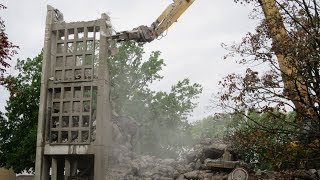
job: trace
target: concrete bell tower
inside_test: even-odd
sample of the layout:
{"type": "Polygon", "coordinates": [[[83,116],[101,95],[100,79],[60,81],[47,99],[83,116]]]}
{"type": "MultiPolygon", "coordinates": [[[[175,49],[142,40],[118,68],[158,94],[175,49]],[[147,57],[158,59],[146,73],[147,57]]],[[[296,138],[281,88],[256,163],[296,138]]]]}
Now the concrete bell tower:
{"type": "Polygon", "coordinates": [[[111,35],[111,26],[109,17],[105,14],[102,14],[101,18],[96,20],[84,22],[72,22],[68,23],[63,20],[63,15],[55,8],[48,6],[47,11],[42,68],[41,87],[38,122],[35,176],[36,180],[59,180],[99,180],[106,179],[108,171],[108,157],[111,151],[112,137],[111,115],[109,95],[110,91],[109,76],[107,60],[109,55],[108,50],[109,45],[107,36],[111,35]]]}

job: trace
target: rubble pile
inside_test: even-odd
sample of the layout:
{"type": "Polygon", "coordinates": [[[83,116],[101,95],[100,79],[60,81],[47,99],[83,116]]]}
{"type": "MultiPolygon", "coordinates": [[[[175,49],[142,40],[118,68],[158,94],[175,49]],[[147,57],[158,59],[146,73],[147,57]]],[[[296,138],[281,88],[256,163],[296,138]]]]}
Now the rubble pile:
{"type": "Polygon", "coordinates": [[[108,173],[110,179],[144,180],[174,180],[172,179],[182,180],[246,180],[244,179],[253,180],[265,179],[272,180],[291,179],[291,177],[314,179],[319,179],[320,171],[305,171],[295,174],[261,171],[254,172],[249,170],[250,168],[244,163],[240,161],[237,161],[237,156],[231,151],[227,145],[220,141],[209,139],[205,139],[195,146],[179,160],[175,159],[160,159],[153,156],[145,155],[139,155],[133,151],[133,147],[132,143],[135,135],[134,131],[139,128],[139,124],[131,118],[116,116],[118,117],[113,117],[113,137],[114,145],[109,159],[112,164],[108,173]]]}
{"type": "MultiPolygon", "coordinates": [[[[204,163],[207,156],[217,157],[221,154],[223,154],[223,151],[219,149],[214,149],[209,150],[208,146],[203,146],[197,145],[195,149],[186,155],[186,158],[183,158],[183,160],[169,159],[160,159],[153,156],[145,155],[138,155],[132,151],[132,146],[127,143],[123,144],[119,144],[115,143],[110,159],[112,163],[112,167],[109,171],[110,179],[129,179],[127,180],[136,179],[153,180],[157,179],[162,180],[168,180],[177,179],[181,180],[188,179],[212,179],[214,176],[217,179],[222,179],[228,176],[228,172],[218,171],[213,172],[212,170],[205,169],[204,163]]],[[[116,125],[114,131],[121,132],[117,130],[118,128],[116,125]]]]}
{"type": "Polygon", "coordinates": [[[209,158],[217,159],[224,153],[225,145],[221,144],[213,146],[211,140],[207,139],[194,147],[185,157],[180,160],[172,159],[160,159],[153,156],[141,155],[136,154],[133,150],[133,139],[135,138],[137,129],[139,128],[139,124],[131,118],[118,116],[113,115],[113,139],[114,145],[112,148],[112,152],[109,160],[113,166],[109,170],[109,179],[159,179],[163,180],[180,179],[203,179],[215,176],[219,179],[226,176],[229,173],[223,172],[216,172],[214,173],[210,170],[204,168],[204,161],[209,158]]]}

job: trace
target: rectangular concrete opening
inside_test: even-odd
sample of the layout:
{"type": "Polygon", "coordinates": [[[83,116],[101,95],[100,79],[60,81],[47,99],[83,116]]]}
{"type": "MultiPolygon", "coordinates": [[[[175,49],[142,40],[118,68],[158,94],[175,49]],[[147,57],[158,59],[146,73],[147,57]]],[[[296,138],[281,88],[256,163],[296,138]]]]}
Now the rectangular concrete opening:
{"type": "Polygon", "coordinates": [[[59,155],[55,156],[46,156],[47,159],[51,160],[50,167],[47,173],[50,174],[51,180],[93,180],[94,176],[94,155],[72,155],[66,156],[62,155],[59,155]]]}

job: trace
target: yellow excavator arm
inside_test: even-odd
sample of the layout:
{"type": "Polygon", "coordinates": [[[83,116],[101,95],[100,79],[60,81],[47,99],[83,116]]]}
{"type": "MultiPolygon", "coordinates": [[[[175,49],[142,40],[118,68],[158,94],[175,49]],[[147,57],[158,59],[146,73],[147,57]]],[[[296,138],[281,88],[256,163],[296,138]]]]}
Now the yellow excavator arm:
{"type": "Polygon", "coordinates": [[[152,26],[147,26],[143,25],[133,29],[134,30],[118,32],[114,35],[110,37],[118,41],[122,41],[133,40],[139,42],[150,42],[157,38],[170,27],[173,23],[177,21],[177,20],[195,0],[174,0],[174,2],[167,7],[156,20],[150,25],[152,26]]]}
{"type": "Polygon", "coordinates": [[[195,0],[175,0],[174,3],[173,3],[168,6],[151,26],[152,27],[154,28],[155,35],[158,36],[159,36],[170,27],[173,23],[177,21],[177,20],[189,7],[195,0]]]}

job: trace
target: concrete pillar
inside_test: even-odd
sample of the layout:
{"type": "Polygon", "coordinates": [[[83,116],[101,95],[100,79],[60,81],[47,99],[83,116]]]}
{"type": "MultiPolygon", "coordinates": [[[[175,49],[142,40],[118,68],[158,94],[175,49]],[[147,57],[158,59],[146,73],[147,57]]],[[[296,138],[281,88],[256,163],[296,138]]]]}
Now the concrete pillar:
{"type": "Polygon", "coordinates": [[[65,180],[68,180],[69,176],[70,178],[71,172],[71,164],[70,159],[66,158],[65,161],[65,180]]]}
{"type": "Polygon", "coordinates": [[[58,163],[56,158],[54,157],[52,157],[51,173],[51,180],[58,180],[58,163]]]}
{"type": "Polygon", "coordinates": [[[109,56],[107,46],[108,48],[108,44],[106,35],[110,35],[111,31],[106,22],[110,19],[106,14],[102,14],[100,26],[101,35],[100,44],[99,64],[98,77],[98,86],[97,109],[97,128],[96,132],[97,134],[95,144],[94,170],[94,180],[99,180],[107,178],[108,166],[109,166],[108,161],[108,157],[110,154],[112,142],[112,137],[111,114],[111,107],[109,98],[110,96],[110,80],[107,61],[109,56]]]}
{"type": "MultiPolygon", "coordinates": [[[[35,176],[35,180],[44,180],[43,174],[47,173],[42,171],[46,169],[42,167],[45,165],[44,164],[43,159],[44,149],[43,144],[44,146],[45,136],[45,121],[47,109],[47,92],[48,80],[47,82],[48,77],[48,73],[42,73],[41,80],[41,84],[40,101],[39,105],[38,126],[37,132],[36,155],[35,176]]],[[[44,49],[43,53],[42,72],[48,72],[49,68],[49,64],[48,61],[50,61],[51,57],[51,37],[52,25],[55,19],[55,10],[53,7],[49,6],[47,8],[46,26],[45,30],[44,49]]]]}
{"type": "Polygon", "coordinates": [[[51,163],[51,159],[48,159],[50,158],[44,156],[42,159],[43,163],[42,168],[42,180],[49,180],[50,176],[50,169],[51,163]]]}

